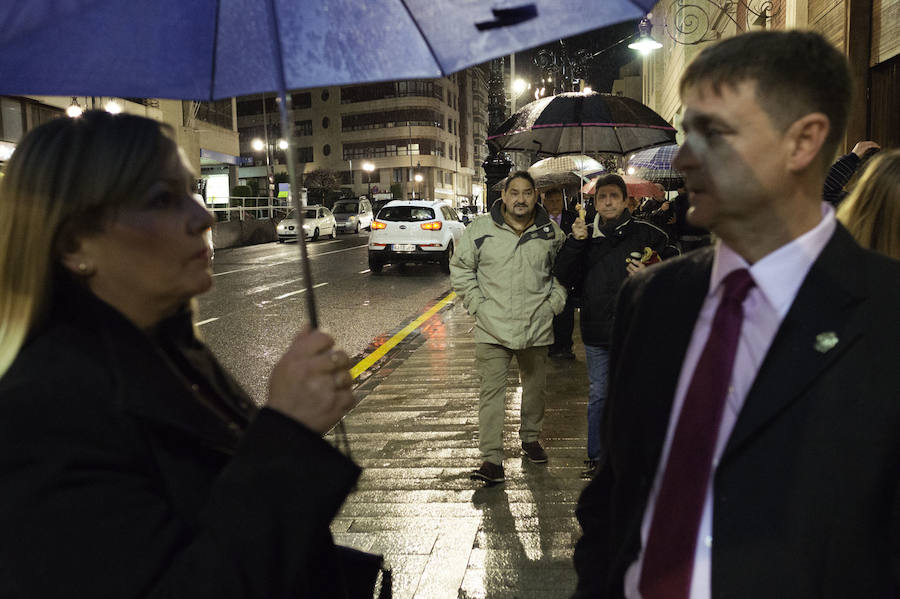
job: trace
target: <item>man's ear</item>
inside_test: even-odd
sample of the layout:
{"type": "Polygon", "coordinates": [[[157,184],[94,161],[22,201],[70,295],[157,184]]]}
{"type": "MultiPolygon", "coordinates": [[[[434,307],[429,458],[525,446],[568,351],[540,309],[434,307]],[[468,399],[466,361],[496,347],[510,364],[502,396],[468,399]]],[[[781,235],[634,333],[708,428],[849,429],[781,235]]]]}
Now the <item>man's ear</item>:
{"type": "Polygon", "coordinates": [[[830,121],[824,113],[816,112],[805,115],[790,125],[786,135],[790,143],[786,167],[793,172],[804,170],[818,158],[830,130],[830,121]]]}

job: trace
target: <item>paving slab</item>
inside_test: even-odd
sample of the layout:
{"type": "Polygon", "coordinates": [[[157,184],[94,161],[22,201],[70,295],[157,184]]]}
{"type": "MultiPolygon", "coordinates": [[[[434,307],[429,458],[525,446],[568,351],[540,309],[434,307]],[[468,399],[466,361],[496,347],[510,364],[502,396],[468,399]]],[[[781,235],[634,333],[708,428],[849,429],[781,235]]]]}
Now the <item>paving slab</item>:
{"type": "Polygon", "coordinates": [[[475,366],[474,321],[457,302],[452,302],[385,356],[375,371],[362,374],[355,391],[360,402],[344,421],[354,460],[365,469],[355,489],[330,527],[337,543],[384,554],[392,567],[394,597],[405,599],[562,599],[570,597],[577,581],[570,558],[580,532],[574,513],[577,498],[587,482],[579,478],[586,452],[587,374],[576,321],[575,360],[550,360],[542,441],[551,459],[547,465],[533,465],[521,456],[518,435],[521,388],[514,360],[508,379],[504,433],[506,483],[489,487],[469,479],[470,472],[480,464],[477,442],[477,409],[479,384],[475,366]]]}

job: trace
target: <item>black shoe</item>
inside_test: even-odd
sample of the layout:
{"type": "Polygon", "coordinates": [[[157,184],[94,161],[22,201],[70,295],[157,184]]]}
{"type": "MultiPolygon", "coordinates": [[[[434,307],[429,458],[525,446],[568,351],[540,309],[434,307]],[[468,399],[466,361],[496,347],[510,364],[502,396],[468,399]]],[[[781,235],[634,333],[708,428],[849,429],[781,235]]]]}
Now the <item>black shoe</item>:
{"type": "Polygon", "coordinates": [[[590,479],[594,477],[597,472],[599,468],[599,460],[585,460],[585,469],[580,473],[581,478],[590,479]]]}
{"type": "Polygon", "coordinates": [[[475,480],[482,480],[488,483],[499,483],[505,481],[504,471],[503,466],[484,461],[479,469],[473,471],[470,475],[470,479],[475,480]]]}
{"type": "Polygon", "coordinates": [[[547,454],[538,441],[534,441],[530,442],[522,442],[522,453],[533,463],[545,463],[549,460],[547,454]]]}

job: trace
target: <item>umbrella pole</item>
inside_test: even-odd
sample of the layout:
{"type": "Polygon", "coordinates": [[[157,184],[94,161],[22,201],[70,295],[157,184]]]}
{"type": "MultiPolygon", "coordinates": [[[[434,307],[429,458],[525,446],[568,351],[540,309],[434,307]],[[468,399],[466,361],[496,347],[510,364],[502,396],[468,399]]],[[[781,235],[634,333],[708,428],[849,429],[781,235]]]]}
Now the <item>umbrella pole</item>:
{"type": "Polygon", "coordinates": [[[306,291],[305,295],[308,321],[312,328],[318,328],[318,319],[310,264],[307,250],[304,227],[304,214],[301,208],[299,198],[299,184],[294,156],[295,145],[294,132],[288,121],[289,100],[286,94],[286,84],[282,51],[282,47],[278,25],[275,15],[275,0],[271,0],[266,4],[269,8],[269,18],[272,34],[272,41],[278,79],[278,93],[280,98],[279,109],[282,133],[289,139],[288,147],[286,153],[289,181],[289,191],[290,203],[297,214],[297,245],[299,250],[303,279],[306,284],[306,291]]]}
{"type": "MultiPolygon", "coordinates": [[[[307,287],[306,296],[307,315],[311,327],[317,329],[319,325],[313,286],[313,282],[303,226],[303,212],[300,207],[299,196],[299,185],[294,158],[295,137],[293,128],[289,128],[288,113],[289,106],[286,94],[286,84],[281,41],[275,11],[275,0],[271,0],[266,4],[269,8],[269,19],[272,32],[274,56],[277,67],[279,94],[281,100],[279,104],[280,120],[283,132],[290,132],[287,154],[289,181],[290,186],[289,193],[291,204],[297,213],[297,243],[300,254],[301,266],[304,281],[307,287]]],[[[352,460],[352,455],[343,417],[335,426],[336,434],[336,446],[340,450],[343,445],[345,455],[352,460]]]]}
{"type": "Polygon", "coordinates": [[[580,166],[579,197],[581,201],[582,208],[585,208],[584,195],[582,191],[582,188],[584,184],[584,160],[585,152],[584,129],[584,124],[582,123],[580,128],[581,140],[581,159],[580,166]]]}

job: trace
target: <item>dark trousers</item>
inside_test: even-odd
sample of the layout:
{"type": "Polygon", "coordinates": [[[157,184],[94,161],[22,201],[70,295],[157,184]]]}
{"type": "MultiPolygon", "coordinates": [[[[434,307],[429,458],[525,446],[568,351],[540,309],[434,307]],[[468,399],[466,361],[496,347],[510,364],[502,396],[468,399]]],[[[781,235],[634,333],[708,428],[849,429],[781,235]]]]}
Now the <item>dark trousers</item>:
{"type": "Polygon", "coordinates": [[[574,300],[570,292],[567,298],[564,310],[553,318],[553,324],[554,341],[549,350],[550,353],[563,352],[568,352],[572,350],[573,341],[572,337],[574,326],[574,300]]]}

